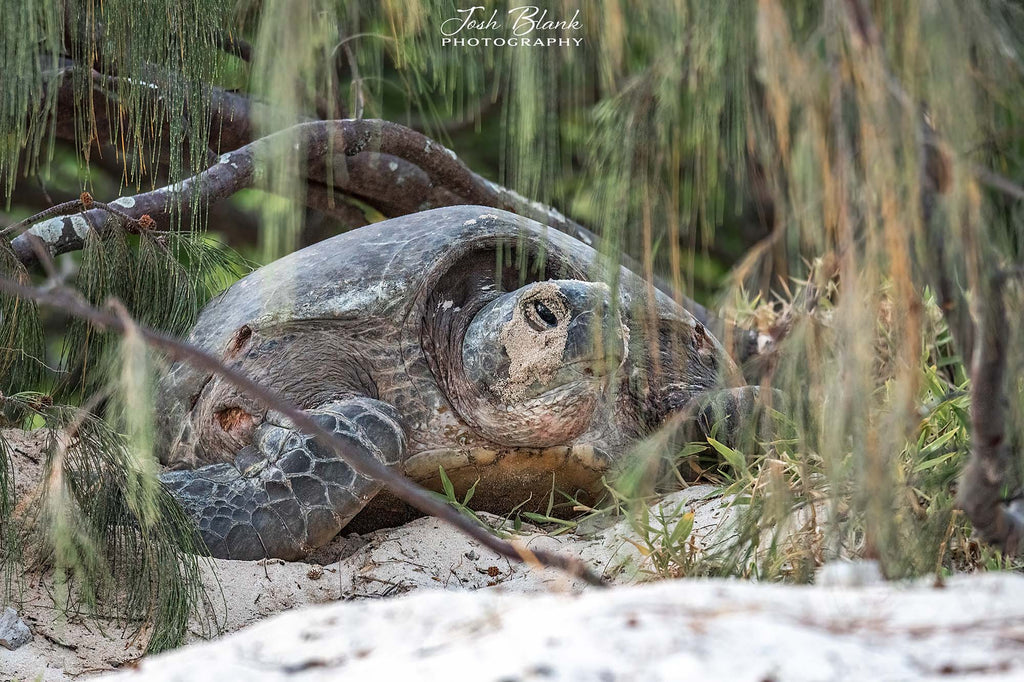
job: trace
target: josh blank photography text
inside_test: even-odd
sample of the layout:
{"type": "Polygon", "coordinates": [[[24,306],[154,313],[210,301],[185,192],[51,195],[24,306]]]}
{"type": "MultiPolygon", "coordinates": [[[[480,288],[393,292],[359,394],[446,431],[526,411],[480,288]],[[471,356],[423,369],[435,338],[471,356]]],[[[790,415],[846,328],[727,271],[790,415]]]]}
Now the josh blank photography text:
{"type": "Polygon", "coordinates": [[[564,36],[566,32],[581,31],[583,27],[578,9],[568,18],[557,18],[546,9],[535,6],[523,6],[512,8],[503,16],[495,9],[487,16],[484,6],[475,6],[456,10],[458,16],[444,20],[440,27],[443,46],[548,47],[560,47],[581,46],[585,40],[581,37],[564,36]],[[504,35],[479,35],[479,33],[499,33],[504,35]]]}

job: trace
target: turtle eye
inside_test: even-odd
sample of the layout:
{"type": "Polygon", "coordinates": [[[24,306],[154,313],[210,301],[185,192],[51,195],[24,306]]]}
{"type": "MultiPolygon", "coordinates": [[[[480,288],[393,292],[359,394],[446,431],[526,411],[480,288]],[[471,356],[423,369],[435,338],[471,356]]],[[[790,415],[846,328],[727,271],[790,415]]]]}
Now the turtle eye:
{"type": "Polygon", "coordinates": [[[534,313],[550,328],[557,326],[558,320],[555,314],[541,301],[535,301],[533,304],[534,313]]]}

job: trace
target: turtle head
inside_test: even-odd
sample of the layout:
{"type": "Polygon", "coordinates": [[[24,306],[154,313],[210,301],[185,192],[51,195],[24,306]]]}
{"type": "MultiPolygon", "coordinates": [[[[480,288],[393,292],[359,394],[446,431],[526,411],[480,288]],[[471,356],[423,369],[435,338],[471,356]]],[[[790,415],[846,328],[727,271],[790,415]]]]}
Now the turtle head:
{"type": "Polygon", "coordinates": [[[612,310],[610,291],[605,284],[573,280],[551,280],[528,285],[494,299],[477,313],[468,327],[461,350],[466,379],[474,384],[477,393],[501,408],[499,419],[476,420],[486,436],[515,446],[542,447],[565,443],[586,431],[611,379],[622,364],[626,351],[627,334],[617,313],[612,310]]]}

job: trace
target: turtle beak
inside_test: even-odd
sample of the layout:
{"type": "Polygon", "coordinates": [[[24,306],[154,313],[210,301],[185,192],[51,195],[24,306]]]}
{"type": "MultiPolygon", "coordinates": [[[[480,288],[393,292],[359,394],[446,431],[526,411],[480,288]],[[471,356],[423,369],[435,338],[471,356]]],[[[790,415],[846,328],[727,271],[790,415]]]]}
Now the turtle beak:
{"type": "Polygon", "coordinates": [[[621,364],[625,350],[622,325],[618,315],[611,307],[609,287],[600,283],[571,282],[559,287],[572,313],[572,319],[568,326],[563,361],[566,366],[575,366],[585,373],[600,376],[608,375],[621,364]]]}

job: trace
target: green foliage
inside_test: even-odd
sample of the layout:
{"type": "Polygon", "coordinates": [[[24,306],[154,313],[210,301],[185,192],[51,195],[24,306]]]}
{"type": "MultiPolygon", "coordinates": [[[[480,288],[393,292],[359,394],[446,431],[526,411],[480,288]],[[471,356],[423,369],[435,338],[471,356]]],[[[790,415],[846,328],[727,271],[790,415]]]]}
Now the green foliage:
{"type": "Polygon", "coordinates": [[[144,12],[135,0],[65,0],[61,2],[27,1],[0,4],[0,21],[10,36],[19,36],[3,43],[6,77],[0,87],[0,172],[8,200],[16,179],[20,155],[24,153],[23,169],[34,171],[51,153],[53,119],[62,82],[73,85],[76,134],[82,155],[89,158],[89,141],[96,126],[107,126],[136,180],[164,154],[172,183],[194,174],[205,167],[212,112],[205,88],[221,79],[223,56],[216,47],[219,36],[228,29],[229,6],[218,0],[194,0],[188,3],[166,0],[148,3],[144,12]],[[92,98],[93,87],[111,87],[115,96],[112,104],[92,98]],[[108,80],[96,73],[124,76],[108,80]],[[60,58],[63,52],[73,63],[60,58]]]}
{"type": "MultiPolygon", "coordinates": [[[[37,386],[43,377],[44,338],[35,304],[0,293],[0,395],[17,391],[24,386],[37,386]]],[[[8,243],[0,239],[0,275],[24,281],[29,275],[14,255],[8,243]]]]}
{"type": "Polygon", "coordinates": [[[469,487],[461,500],[457,495],[453,484],[442,466],[439,466],[439,474],[443,493],[434,493],[437,498],[444,501],[464,515],[470,518],[482,527],[489,530],[499,537],[506,537],[507,533],[502,530],[501,525],[493,526],[480,517],[469,505],[476,491],[476,483],[469,487]]]}
{"type": "MultiPolygon", "coordinates": [[[[158,482],[155,456],[152,383],[158,372],[136,335],[118,336],[70,319],[63,336],[62,374],[44,373],[42,339],[34,307],[4,297],[5,335],[22,335],[21,352],[4,368],[2,387],[55,385],[54,396],[82,405],[53,404],[53,395],[19,393],[3,399],[1,426],[46,430],[47,438],[42,486],[38,500],[16,499],[13,483],[14,470],[10,450],[0,436],[0,569],[3,575],[2,601],[18,598],[22,572],[42,576],[60,609],[88,612],[131,624],[147,634],[147,652],[163,651],[181,643],[205,596],[200,567],[205,549],[191,521],[158,482]],[[17,362],[23,355],[32,363],[17,362]]],[[[129,234],[112,225],[106,239],[90,238],[81,259],[76,285],[88,300],[101,305],[115,299],[132,320],[181,335],[193,324],[200,306],[249,267],[233,251],[196,232],[129,234]]],[[[12,256],[8,272],[28,276],[12,256]]]]}
{"type": "MultiPolygon", "coordinates": [[[[772,412],[772,437],[730,448],[714,439],[675,446],[661,434],[638,446],[636,457],[611,486],[616,506],[626,514],[644,544],[640,549],[653,573],[661,577],[684,575],[752,576],[762,580],[784,579],[809,582],[818,566],[831,559],[878,558],[887,578],[902,578],[932,573],[939,579],[957,570],[1021,568],[1018,561],[1001,561],[997,552],[971,541],[969,522],[955,509],[955,483],[967,460],[970,445],[968,384],[961,359],[951,353],[950,335],[932,296],[925,297],[928,334],[922,340],[917,366],[919,391],[913,398],[914,431],[886,461],[883,473],[873,472],[858,453],[851,437],[841,451],[829,451],[830,437],[814,426],[823,423],[811,400],[796,403],[787,413],[772,412]],[[719,495],[730,496],[736,523],[711,546],[698,552],[684,541],[693,527],[682,511],[651,520],[652,493],[698,460],[701,479],[719,484],[719,495]],[[717,455],[718,464],[707,469],[708,445],[717,455]],[[885,502],[884,513],[878,513],[879,499],[885,502]]],[[[885,377],[879,364],[874,380],[882,397],[879,410],[883,415],[898,409],[894,378],[885,377]]],[[[839,347],[834,330],[819,327],[823,349],[839,347]]],[[[880,356],[888,355],[886,327],[880,322],[876,327],[880,356]]],[[[824,304],[818,316],[803,323],[820,326],[832,313],[824,304]]],[[[799,330],[790,342],[801,343],[799,330]]]]}
{"type": "Polygon", "coordinates": [[[691,534],[693,529],[694,513],[684,511],[682,504],[673,509],[666,509],[666,505],[658,505],[652,508],[645,505],[638,507],[638,513],[627,515],[632,529],[640,541],[631,541],[645,560],[645,568],[658,578],[669,578],[692,577],[699,574],[700,553],[691,534]]]}
{"type": "Polygon", "coordinates": [[[60,4],[43,0],[31,0],[27,2],[0,2],[0,22],[10,34],[21,38],[1,41],[0,52],[7,75],[0,86],[0,177],[5,179],[5,194],[8,199],[13,186],[18,155],[23,147],[28,149],[30,158],[36,159],[40,155],[45,137],[43,122],[56,105],[53,73],[59,66],[59,49],[63,24],[60,4]],[[41,59],[40,51],[48,55],[41,59]]]}
{"type": "MultiPolygon", "coordinates": [[[[208,299],[247,270],[247,265],[234,251],[222,247],[199,233],[179,232],[133,236],[112,225],[110,234],[100,238],[91,233],[86,242],[76,287],[90,303],[100,306],[116,299],[130,318],[143,325],[175,334],[185,334],[195,322],[199,310],[208,299]]],[[[70,320],[63,344],[64,379],[58,387],[57,395],[62,397],[77,393],[86,396],[95,392],[120,365],[117,334],[96,329],[83,320],[70,320]]]]}
{"type": "MultiPolygon", "coordinates": [[[[7,468],[0,482],[0,499],[6,507],[1,528],[7,541],[0,548],[0,564],[8,569],[4,600],[17,597],[10,579],[18,565],[42,571],[62,606],[71,612],[83,607],[89,612],[135,623],[138,630],[149,629],[147,651],[159,651],[181,643],[190,618],[197,612],[203,593],[201,566],[204,549],[190,521],[181,511],[174,499],[155,482],[153,457],[129,447],[124,437],[84,409],[52,404],[41,394],[18,394],[4,399],[4,417],[9,424],[44,427],[46,435],[42,483],[36,499],[15,500],[7,468]],[[16,502],[23,511],[16,516],[12,511],[16,502]]],[[[0,444],[1,463],[11,466],[6,446],[0,444]]]]}
{"type": "Polygon", "coordinates": [[[16,534],[16,528],[12,518],[15,504],[14,469],[11,450],[9,444],[0,430],[0,546],[7,549],[0,552],[0,574],[2,594],[6,595],[12,592],[14,585],[14,568],[20,560],[20,553],[16,549],[18,545],[16,534]]]}

